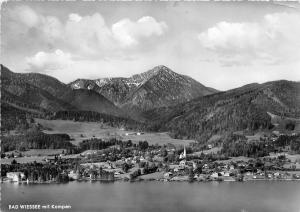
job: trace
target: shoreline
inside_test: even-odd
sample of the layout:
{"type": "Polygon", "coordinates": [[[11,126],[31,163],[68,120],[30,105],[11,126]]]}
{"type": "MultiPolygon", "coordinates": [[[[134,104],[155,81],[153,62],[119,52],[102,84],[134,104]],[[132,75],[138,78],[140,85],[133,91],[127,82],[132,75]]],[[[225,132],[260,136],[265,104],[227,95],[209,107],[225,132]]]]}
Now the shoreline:
{"type": "Polygon", "coordinates": [[[84,179],[80,180],[71,180],[67,182],[57,182],[53,181],[43,182],[36,182],[18,181],[20,182],[7,180],[1,181],[1,183],[21,184],[66,184],[72,182],[82,182],[86,183],[90,182],[91,183],[98,182],[107,183],[122,182],[129,183],[146,182],[150,182],[154,181],[161,182],[170,182],[175,183],[182,182],[197,183],[218,182],[222,183],[223,182],[236,182],[241,183],[250,181],[254,182],[255,181],[269,181],[267,182],[274,181],[300,181],[300,179],[249,179],[240,181],[238,180],[191,180],[193,181],[187,180],[181,180],[183,179],[178,180],[174,180],[170,179],[171,180],[163,179],[142,179],[126,180],[122,179],[112,180],[97,180],[84,179]]]}

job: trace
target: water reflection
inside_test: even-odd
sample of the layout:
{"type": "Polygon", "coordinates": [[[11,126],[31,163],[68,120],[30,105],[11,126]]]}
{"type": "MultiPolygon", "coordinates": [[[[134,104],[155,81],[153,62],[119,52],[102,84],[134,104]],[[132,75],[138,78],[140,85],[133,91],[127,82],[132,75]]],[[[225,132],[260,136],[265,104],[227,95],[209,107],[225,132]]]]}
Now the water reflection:
{"type": "Polygon", "coordinates": [[[72,211],[84,211],[91,212],[95,211],[116,212],[137,212],[141,211],[146,212],[154,211],[191,212],[213,212],[217,211],[232,212],[299,212],[300,204],[300,182],[247,182],[243,183],[231,182],[182,183],[154,182],[140,182],[136,183],[122,182],[111,183],[95,181],[96,182],[71,182],[67,184],[28,184],[2,183],[2,211],[7,211],[8,204],[23,204],[27,203],[34,204],[68,204],[72,206],[72,211]]]}

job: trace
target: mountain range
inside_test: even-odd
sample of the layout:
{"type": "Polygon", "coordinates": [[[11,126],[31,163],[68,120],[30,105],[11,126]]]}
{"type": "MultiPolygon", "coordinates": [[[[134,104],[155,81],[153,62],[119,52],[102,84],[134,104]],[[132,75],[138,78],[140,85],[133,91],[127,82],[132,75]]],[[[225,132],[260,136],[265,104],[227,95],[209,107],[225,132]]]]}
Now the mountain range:
{"type": "Polygon", "coordinates": [[[205,86],[190,77],[178,74],[167,67],[160,65],[162,66],[157,66],[146,72],[127,78],[105,78],[93,80],[79,79],[69,84],[74,89],[85,89],[92,90],[104,96],[116,105],[126,111],[128,111],[132,114],[136,114],[145,111],[164,106],[170,106],[185,102],[195,98],[219,92],[217,90],[205,86]]]}
{"type": "Polygon", "coordinates": [[[246,130],[253,131],[261,129],[272,129],[272,124],[270,114],[286,117],[300,118],[300,83],[285,80],[269,82],[262,84],[251,84],[223,92],[205,86],[190,77],[178,74],[165,66],[157,66],[150,70],[127,78],[105,78],[93,80],[85,79],[79,79],[66,85],[51,76],[35,73],[14,73],[1,64],[1,103],[2,117],[8,118],[17,114],[49,114],[61,111],[91,111],[112,116],[135,120],[143,123],[145,130],[158,131],[169,131],[173,137],[192,138],[200,141],[205,140],[213,135],[229,131],[246,130]]]}

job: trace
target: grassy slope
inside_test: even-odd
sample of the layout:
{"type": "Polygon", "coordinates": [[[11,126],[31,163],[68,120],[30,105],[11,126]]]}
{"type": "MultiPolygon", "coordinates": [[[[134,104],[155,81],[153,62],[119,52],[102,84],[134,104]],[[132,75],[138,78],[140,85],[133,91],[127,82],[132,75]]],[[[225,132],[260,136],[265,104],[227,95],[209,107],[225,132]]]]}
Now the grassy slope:
{"type": "Polygon", "coordinates": [[[280,130],[281,132],[288,131],[285,128],[286,124],[290,122],[294,123],[295,125],[295,130],[294,128],[293,132],[298,133],[300,133],[300,118],[285,117],[281,117],[277,115],[273,114],[269,112],[268,113],[268,114],[271,118],[271,123],[276,126],[274,130],[280,130]]]}
{"type": "Polygon", "coordinates": [[[48,129],[43,132],[48,133],[66,133],[70,135],[70,137],[74,139],[73,144],[77,144],[81,141],[85,139],[91,138],[94,136],[98,138],[105,138],[114,137],[125,140],[131,140],[136,143],[142,141],[147,140],[149,144],[165,144],[170,143],[176,145],[180,145],[187,144],[193,142],[193,140],[175,139],[171,138],[166,132],[160,133],[147,133],[140,135],[130,135],[126,136],[125,134],[127,133],[131,134],[136,132],[130,131],[125,131],[118,128],[114,128],[110,127],[94,122],[78,122],[62,120],[53,120],[35,119],[36,122],[40,124],[46,129],[48,129]],[[80,137],[82,133],[83,137],[80,137]]]}

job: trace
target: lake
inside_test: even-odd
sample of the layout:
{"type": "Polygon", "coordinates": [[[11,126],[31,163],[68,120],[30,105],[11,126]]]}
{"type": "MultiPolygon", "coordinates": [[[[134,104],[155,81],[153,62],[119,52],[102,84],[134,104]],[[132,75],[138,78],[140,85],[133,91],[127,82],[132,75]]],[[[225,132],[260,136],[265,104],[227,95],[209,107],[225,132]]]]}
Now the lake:
{"type": "Polygon", "coordinates": [[[1,211],[27,211],[25,210],[8,210],[8,205],[11,204],[17,205],[21,204],[58,205],[70,205],[73,209],[55,210],[49,210],[45,209],[40,211],[66,211],[91,212],[95,211],[100,212],[157,212],[161,211],[180,212],[217,212],[221,211],[228,212],[300,212],[300,181],[270,181],[226,182],[197,182],[193,183],[183,182],[136,182],[132,183],[128,182],[103,183],[97,182],[72,182],[65,184],[25,184],[1,183],[1,211]]]}

